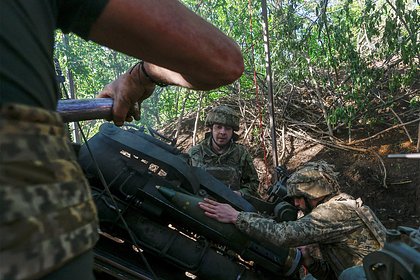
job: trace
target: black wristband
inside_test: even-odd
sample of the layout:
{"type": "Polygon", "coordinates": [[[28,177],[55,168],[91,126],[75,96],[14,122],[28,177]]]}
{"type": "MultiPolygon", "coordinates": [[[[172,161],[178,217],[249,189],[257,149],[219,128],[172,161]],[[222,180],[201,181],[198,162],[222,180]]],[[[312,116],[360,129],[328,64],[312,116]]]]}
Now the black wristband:
{"type": "Polygon", "coordinates": [[[134,69],[140,62],[138,62],[133,66],[132,67],[129,72],[130,75],[134,69]]]}
{"type": "Polygon", "coordinates": [[[152,78],[149,75],[146,70],[144,66],[144,61],[140,61],[140,66],[143,73],[151,82],[161,87],[165,87],[169,85],[161,82],[156,81],[152,78]]]}

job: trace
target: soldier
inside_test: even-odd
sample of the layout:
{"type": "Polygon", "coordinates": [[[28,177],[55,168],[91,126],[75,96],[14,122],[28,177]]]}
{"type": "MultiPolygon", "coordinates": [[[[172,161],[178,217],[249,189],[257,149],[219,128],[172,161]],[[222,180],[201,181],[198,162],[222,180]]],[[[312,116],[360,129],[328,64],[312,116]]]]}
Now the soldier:
{"type": "Polygon", "coordinates": [[[55,29],[61,29],[64,33],[73,32],[79,36],[148,62],[140,62],[105,88],[100,97],[114,97],[113,120],[115,124],[122,125],[124,121],[139,117],[139,111],[133,110],[135,105],[151,95],[156,85],[172,84],[190,88],[206,90],[230,83],[239,78],[243,70],[243,59],[238,45],[214,26],[192,12],[178,0],[0,0],[0,27],[0,211],[0,279],[93,279],[93,256],[92,249],[98,237],[98,224],[95,207],[88,184],[67,138],[61,117],[56,113],[58,94],[53,61],[53,53],[55,29]]]}
{"type": "Polygon", "coordinates": [[[291,175],[287,182],[287,193],[294,201],[295,206],[303,212],[304,216],[295,221],[277,223],[273,220],[261,216],[255,213],[239,212],[229,205],[207,199],[199,206],[204,210],[206,215],[221,222],[232,223],[240,230],[254,239],[273,243],[277,246],[298,247],[317,243],[322,254],[323,260],[312,258],[303,247],[302,251],[303,255],[303,263],[311,274],[319,280],[324,279],[335,279],[347,268],[362,265],[363,258],[368,254],[381,248],[385,240],[385,228],[368,206],[363,205],[360,199],[355,199],[349,195],[340,192],[333,166],[321,161],[306,164],[291,175]]]}
{"type": "Polygon", "coordinates": [[[239,117],[233,109],[225,105],[222,105],[215,108],[208,113],[205,122],[205,126],[209,128],[210,132],[206,133],[205,139],[197,145],[192,147],[189,151],[192,166],[202,167],[233,190],[240,195],[245,195],[258,196],[257,192],[259,184],[258,176],[249,153],[244,146],[234,142],[238,139],[238,135],[234,132],[239,130],[239,117]]]}

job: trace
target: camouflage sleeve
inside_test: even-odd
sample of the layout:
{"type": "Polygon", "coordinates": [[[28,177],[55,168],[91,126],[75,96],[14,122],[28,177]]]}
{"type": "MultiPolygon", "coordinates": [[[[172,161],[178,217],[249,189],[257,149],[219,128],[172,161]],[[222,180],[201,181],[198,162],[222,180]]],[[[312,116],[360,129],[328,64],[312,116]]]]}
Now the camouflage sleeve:
{"type": "Polygon", "coordinates": [[[360,220],[355,212],[336,204],[323,205],[322,204],[317,207],[309,214],[295,221],[277,223],[276,221],[259,216],[254,213],[241,212],[235,224],[238,229],[257,240],[268,240],[277,246],[281,246],[296,247],[316,243],[334,243],[346,237],[345,235],[361,225],[360,220]]]}
{"type": "Polygon", "coordinates": [[[200,146],[198,145],[191,147],[189,151],[188,152],[189,158],[189,162],[191,166],[201,166],[202,157],[200,154],[200,146]]]}
{"type": "Polygon", "coordinates": [[[259,183],[259,179],[255,168],[253,162],[252,158],[248,151],[244,148],[243,151],[242,168],[242,172],[241,185],[240,192],[243,194],[251,195],[252,196],[259,197],[258,191],[259,183]]]}

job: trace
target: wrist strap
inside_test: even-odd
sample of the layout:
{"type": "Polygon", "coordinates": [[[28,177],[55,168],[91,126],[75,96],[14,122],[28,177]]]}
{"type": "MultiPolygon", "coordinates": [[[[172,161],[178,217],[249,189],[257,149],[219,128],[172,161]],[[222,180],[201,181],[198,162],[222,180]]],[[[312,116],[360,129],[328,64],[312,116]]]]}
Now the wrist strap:
{"type": "Polygon", "coordinates": [[[134,69],[140,62],[136,62],[138,63],[134,64],[134,66],[131,66],[133,67],[129,70],[129,74],[132,74],[132,72],[134,69]]]}
{"type": "Polygon", "coordinates": [[[161,87],[166,87],[169,85],[161,82],[159,82],[150,77],[146,70],[144,66],[144,61],[140,61],[140,66],[143,73],[150,81],[157,85],[161,87]]]}

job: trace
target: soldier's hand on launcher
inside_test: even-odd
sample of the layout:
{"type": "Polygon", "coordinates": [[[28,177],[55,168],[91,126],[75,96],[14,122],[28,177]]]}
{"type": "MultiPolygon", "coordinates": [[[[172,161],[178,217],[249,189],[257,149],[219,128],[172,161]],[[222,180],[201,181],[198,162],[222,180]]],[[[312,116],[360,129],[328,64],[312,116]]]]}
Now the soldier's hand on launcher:
{"type": "Polygon", "coordinates": [[[205,215],[206,215],[220,222],[227,223],[235,223],[239,214],[239,211],[235,210],[233,207],[228,204],[222,203],[217,202],[213,200],[205,198],[204,201],[199,203],[200,208],[201,208],[205,211],[205,215]]]}

